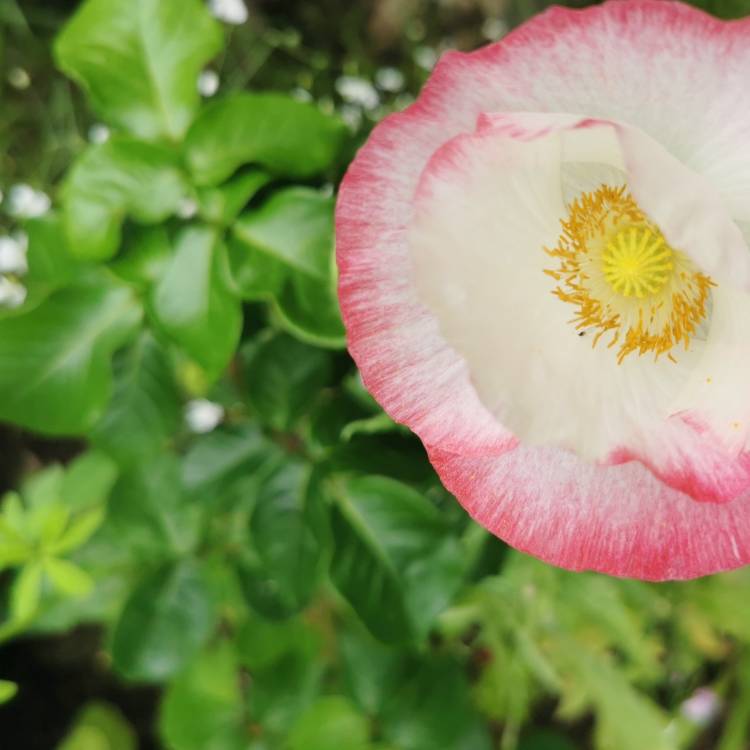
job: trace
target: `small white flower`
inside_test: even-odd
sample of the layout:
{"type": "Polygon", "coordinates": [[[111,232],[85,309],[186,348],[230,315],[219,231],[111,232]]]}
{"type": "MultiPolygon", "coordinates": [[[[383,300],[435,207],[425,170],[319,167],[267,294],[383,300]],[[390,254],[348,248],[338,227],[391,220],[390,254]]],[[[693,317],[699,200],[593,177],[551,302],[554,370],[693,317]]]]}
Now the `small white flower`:
{"type": "Polygon", "coordinates": [[[490,17],[485,20],[481,28],[481,31],[484,37],[489,40],[494,41],[499,39],[506,34],[508,30],[508,26],[506,22],[499,18],[492,18],[490,17]]]}
{"type": "Polygon", "coordinates": [[[403,73],[397,69],[392,67],[378,69],[375,76],[375,83],[381,90],[393,93],[395,93],[403,89],[405,81],[403,73]]]}
{"type": "Polygon", "coordinates": [[[195,216],[198,210],[197,202],[191,198],[182,198],[182,200],[177,208],[176,213],[179,218],[187,220],[195,216]]]}
{"type": "Polygon", "coordinates": [[[18,67],[14,67],[8,72],[7,79],[10,85],[17,90],[25,90],[31,85],[31,79],[29,74],[25,69],[18,67]]]}
{"type": "Polygon", "coordinates": [[[101,123],[95,123],[89,128],[88,135],[88,140],[93,144],[102,144],[109,140],[110,136],[110,131],[108,127],[101,123]]]}
{"type": "Polygon", "coordinates": [[[219,404],[203,399],[198,399],[188,402],[185,408],[185,420],[190,430],[195,433],[201,434],[210,432],[218,426],[224,416],[224,408],[219,404]]]}
{"type": "Polygon", "coordinates": [[[306,102],[310,102],[314,99],[311,94],[307,89],[300,87],[295,87],[290,93],[291,96],[298,101],[306,102]]]}
{"type": "Polygon", "coordinates": [[[26,288],[21,284],[5,277],[0,277],[0,306],[8,308],[16,308],[22,305],[26,298],[27,294],[26,288]]]}
{"type": "Polygon", "coordinates": [[[11,232],[11,238],[20,246],[25,254],[28,249],[29,242],[28,237],[25,231],[18,229],[11,232]]]}
{"type": "Polygon", "coordinates": [[[25,243],[21,242],[17,239],[11,236],[0,237],[0,273],[4,273],[23,274],[27,272],[28,268],[25,243]]]}
{"type": "Polygon", "coordinates": [[[51,203],[49,196],[45,193],[37,190],[26,184],[16,184],[10,190],[7,199],[7,211],[10,215],[22,218],[32,218],[41,216],[49,210],[51,203]]]}
{"type": "Polygon", "coordinates": [[[209,0],[208,5],[210,12],[218,19],[228,24],[239,25],[246,22],[249,14],[247,8],[242,0],[209,0]]]}
{"type": "Polygon", "coordinates": [[[197,82],[197,88],[202,97],[211,97],[218,91],[220,80],[218,73],[216,71],[209,69],[205,69],[199,74],[197,82]]]}
{"type": "Polygon", "coordinates": [[[342,120],[354,131],[358,129],[362,121],[362,110],[357,106],[350,104],[343,104],[339,111],[342,120]]]}
{"type": "Polygon", "coordinates": [[[416,64],[425,70],[431,71],[438,59],[438,53],[434,48],[427,46],[419,46],[414,52],[413,57],[416,64]]]}
{"type": "Polygon", "coordinates": [[[682,703],[680,707],[681,713],[690,721],[699,726],[707,726],[716,716],[720,710],[721,706],[721,701],[716,692],[709,688],[703,687],[696,690],[691,697],[682,703]]]}
{"type": "Polygon", "coordinates": [[[7,211],[12,214],[17,214],[25,211],[29,205],[33,203],[35,196],[35,191],[31,186],[21,183],[11,187],[8,197],[8,204],[7,211]]]}
{"type": "Polygon", "coordinates": [[[352,76],[342,76],[336,80],[336,90],[345,102],[358,105],[368,110],[374,109],[380,104],[380,99],[377,91],[373,85],[365,79],[352,76]]]}

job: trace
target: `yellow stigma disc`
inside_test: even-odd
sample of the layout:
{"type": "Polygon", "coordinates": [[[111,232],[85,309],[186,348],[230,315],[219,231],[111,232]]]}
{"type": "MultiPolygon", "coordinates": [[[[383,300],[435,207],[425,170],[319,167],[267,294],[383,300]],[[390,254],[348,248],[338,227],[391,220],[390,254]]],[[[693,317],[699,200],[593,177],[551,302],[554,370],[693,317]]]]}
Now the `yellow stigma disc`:
{"type": "Polygon", "coordinates": [[[603,272],[606,279],[616,292],[626,297],[636,297],[640,299],[658,293],[669,280],[674,268],[672,249],[667,245],[661,232],[648,226],[631,226],[617,233],[607,244],[602,253],[603,272]]]}
{"type": "Polygon", "coordinates": [[[659,228],[640,208],[625,187],[602,185],[594,191],[582,193],[569,206],[569,216],[561,222],[561,232],[556,247],[543,249],[556,263],[556,267],[543,269],[556,283],[551,293],[576,310],[571,322],[576,332],[591,332],[592,347],[605,335],[609,338],[607,346],[616,349],[617,362],[621,364],[628,355],[652,352],[658,359],[662,354],[675,361],[673,350],[680,343],[686,350],[708,313],[710,290],[717,284],[700,270],[686,253],[669,245],[659,228]]]}

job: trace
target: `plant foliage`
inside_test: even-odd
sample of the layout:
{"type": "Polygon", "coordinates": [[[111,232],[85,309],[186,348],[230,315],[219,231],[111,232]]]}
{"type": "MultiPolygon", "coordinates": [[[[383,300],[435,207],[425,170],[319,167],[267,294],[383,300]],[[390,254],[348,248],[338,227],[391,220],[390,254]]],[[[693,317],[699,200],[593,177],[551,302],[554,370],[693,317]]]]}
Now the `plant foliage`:
{"type": "MultiPolygon", "coordinates": [[[[680,708],[698,685],[709,685],[725,706],[726,725],[712,741],[722,750],[748,747],[750,607],[745,571],[684,585],[651,585],[559,571],[510,550],[471,522],[438,482],[417,441],[382,413],[363,388],[348,356],[336,301],[331,185],[339,179],[355,144],[340,118],[279,93],[230,92],[207,104],[197,95],[196,76],[225,47],[224,32],[199,0],[85,0],[64,26],[53,47],[56,63],[85,93],[91,109],[112,131],[108,141],[81,148],[60,183],[51,214],[24,222],[29,239],[26,301],[18,308],[0,310],[0,419],[29,431],[86,441],[73,461],[32,471],[0,503],[0,570],[5,571],[0,641],[28,633],[59,633],[85,623],[99,626],[111,668],[123,682],[157,685],[162,694],[155,731],[167,750],[492,750],[556,750],[591,746],[601,750],[673,750],[693,748],[705,729],[680,708]],[[192,422],[185,413],[199,414],[208,400],[212,415],[192,422]]],[[[136,747],[134,732],[114,707],[95,702],[79,715],[61,750],[136,747]]],[[[0,679],[0,703],[12,701],[20,686],[0,679]]]]}

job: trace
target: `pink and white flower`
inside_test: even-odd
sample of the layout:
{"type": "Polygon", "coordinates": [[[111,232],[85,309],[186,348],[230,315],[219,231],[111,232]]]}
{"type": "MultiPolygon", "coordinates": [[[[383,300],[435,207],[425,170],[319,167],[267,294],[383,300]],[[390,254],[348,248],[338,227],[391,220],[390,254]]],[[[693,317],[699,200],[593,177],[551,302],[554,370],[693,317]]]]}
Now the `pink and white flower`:
{"type": "Polygon", "coordinates": [[[690,578],[750,563],[750,301],[750,21],[723,22],[672,0],[616,0],[582,11],[551,8],[492,45],[469,54],[444,54],[419,98],[407,111],[387,117],[374,131],[346,174],[336,209],[340,299],[351,351],[367,386],[391,416],[418,434],[443,482],[476,520],[517,548],[564,567],[649,579],[690,578]]]}

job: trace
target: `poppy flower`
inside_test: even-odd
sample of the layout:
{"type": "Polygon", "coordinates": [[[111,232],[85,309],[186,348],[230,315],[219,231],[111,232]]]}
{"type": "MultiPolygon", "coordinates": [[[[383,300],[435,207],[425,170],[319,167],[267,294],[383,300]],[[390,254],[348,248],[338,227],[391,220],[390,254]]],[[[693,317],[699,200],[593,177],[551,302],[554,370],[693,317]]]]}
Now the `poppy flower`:
{"type": "Polygon", "coordinates": [[[445,53],[415,104],[379,123],[353,162],[339,191],[336,224],[339,295],[350,348],[366,386],[394,419],[409,426],[421,439],[442,481],[477,521],[516,548],[563,567],[654,580],[692,578],[750,562],[750,105],[750,21],[724,22],[671,0],[615,0],[586,10],[549,9],[496,43],[472,53],[445,53]]]}

